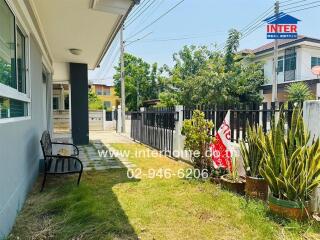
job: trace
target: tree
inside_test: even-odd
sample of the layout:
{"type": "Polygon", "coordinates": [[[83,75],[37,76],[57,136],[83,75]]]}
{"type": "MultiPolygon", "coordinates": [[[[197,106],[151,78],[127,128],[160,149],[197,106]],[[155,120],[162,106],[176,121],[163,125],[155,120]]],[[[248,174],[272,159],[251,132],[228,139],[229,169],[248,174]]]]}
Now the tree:
{"type": "Polygon", "coordinates": [[[225,48],[225,57],[226,71],[229,71],[232,66],[234,62],[234,56],[235,56],[240,44],[239,41],[240,41],[241,33],[235,29],[231,29],[229,32],[229,33],[225,48]]]}
{"type": "Polygon", "coordinates": [[[262,101],[259,92],[260,87],[264,82],[264,78],[261,63],[254,63],[251,56],[244,57],[237,53],[239,42],[240,33],[235,30],[231,30],[227,42],[225,49],[225,54],[218,51],[210,51],[205,47],[184,47],[179,53],[174,55],[175,66],[171,69],[167,69],[168,77],[161,77],[161,82],[164,86],[160,94],[160,98],[162,105],[170,106],[178,104],[186,106],[192,106],[203,105],[212,106],[217,104],[258,103],[262,101]]]}
{"type": "Polygon", "coordinates": [[[202,46],[198,47],[194,46],[184,46],[183,49],[173,55],[173,59],[175,63],[172,69],[165,65],[160,72],[159,81],[161,92],[159,96],[162,104],[166,106],[171,106],[179,104],[189,105],[192,92],[188,85],[190,86],[190,82],[193,77],[197,76],[202,69],[206,66],[207,62],[212,56],[212,52],[208,50],[206,46],[202,46]]]}
{"type": "Polygon", "coordinates": [[[88,95],[89,109],[92,110],[99,110],[104,109],[104,107],[103,103],[98,97],[96,93],[91,90],[89,90],[88,95]]]}
{"type": "MultiPolygon", "coordinates": [[[[125,79],[126,101],[126,106],[129,111],[136,110],[142,105],[143,101],[153,99],[158,97],[158,91],[157,76],[158,68],[156,63],[151,66],[146,62],[142,59],[128,53],[125,53],[124,57],[125,69],[125,79]]],[[[116,68],[115,66],[116,72],[114,76],[114,81],[116,94],[121,97],[120,64],[116,68]]]]}
{"type": "Polygon", "coordinates": [[[309,100],[315,99],[315,98],[309,87],[306,83],[302,82],[296,82],[298,83],[293,83],[286,87],[286,92],[288,95],[288,101],[295,103],[299,103],[302,104],[304,101],[309,100]]]}

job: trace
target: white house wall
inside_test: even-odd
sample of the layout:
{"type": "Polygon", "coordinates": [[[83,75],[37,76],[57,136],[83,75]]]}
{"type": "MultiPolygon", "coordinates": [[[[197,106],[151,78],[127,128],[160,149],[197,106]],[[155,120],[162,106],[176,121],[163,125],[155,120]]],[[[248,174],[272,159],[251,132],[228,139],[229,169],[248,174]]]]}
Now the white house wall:
{"type": "Polygon", "coordinates": [[[0,185],[1,192],[0,197],[0,239],[9,233],[16,217],[17,213],[22,207],[28,192],[32,186],[39,172],[39,160],[42,156],[39,142],[42,132],[47,128],[46,123],[46,112],[42,110],[46,108],[46,102],[43,98],[46,94],[46,89],[42,79],[42,54],[32,37],[30,40],[30,73],[32,93],[31,94],[31,119],[23,120],[7,123],[0,123],[0,185]]]}
{"type": "MultiPolygon", "coordinates": [[[[317,78],[312,74],[311,67],[311,57],[316,57],[320,58],[320,45],[316,46],[311,45],[307,44],[309,45],[304,45],[296,46],[296,65],[295,80],[299,81],[300,80],[309,80],[317,78]]],[[[266,79],[265,85],[272,84],[273,60],[273,52],[270,52],[256,57],[258,58],[255,60],[264,63],[264,75],[266,79]]],[[[284,83],[284,72],[280,72],[278,75],[278,83],[284,83]]],[[[278,51],[278,56],[284,56],[284,49],[278,51]]]]}
{"type": "Polygon", "coordinates": [[[318,76],[313,75],[311,69],[311,57],[316,57],[320,58],[320,51],[319,47],[317,48],[310,46],[303,46],[300,50],[300,57],[298,62],[298,66],[300,66],[301,70],[297,75],[297,79],[300,80],[305,80],[314,79],[318,76]]]}
{"type": "Polygon", "coordinates": [[[53,76],[53,83],[56,82],[69,82],[70,80],[70,65],[69,63],[61,62],[60,63],[56,62],[54,64],[53,62],[53,67],[54,71],[53,76]]]}

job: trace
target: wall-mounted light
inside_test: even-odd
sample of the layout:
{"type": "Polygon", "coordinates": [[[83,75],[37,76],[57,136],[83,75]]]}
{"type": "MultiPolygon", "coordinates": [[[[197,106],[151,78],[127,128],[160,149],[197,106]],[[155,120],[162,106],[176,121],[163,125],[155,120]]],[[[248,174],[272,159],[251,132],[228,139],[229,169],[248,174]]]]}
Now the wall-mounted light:
{"type": "Polygon", "coordinates": [[[74,55],[79,55],[83,52],[82,51],[81,49],[80,49],[73,48],[69,49],[69,52],[74,55]]]}

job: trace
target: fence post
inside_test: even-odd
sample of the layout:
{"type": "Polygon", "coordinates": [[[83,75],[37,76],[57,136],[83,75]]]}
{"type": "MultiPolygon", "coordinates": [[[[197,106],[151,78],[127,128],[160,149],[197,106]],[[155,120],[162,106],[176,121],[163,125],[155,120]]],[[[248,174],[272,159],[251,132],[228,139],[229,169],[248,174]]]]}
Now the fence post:
{"type": "Polygon", "coordinates": [[[146,143],[146,138],[147,138],[146,134],[148,133],[148,126],[144,124],[146,124],[145,119],[145,114],[146,108],[144,107],[140,107],[141,118],[140,125],[140,142],[145,143],[146,143]]]}
{"type": "Polygon", "coordinates": [[[103,130],[107,129],[106,128],[106,111],[104,108],[102,112],[103,116],[102,118],[103,124],[103,130]]]}
{"type": "MultiPolygon", "coordinates": [[[[173,141],[173,151],[177,153],[178,153],[179,156],[173,156],[176,157],[180,158],[184,156],[181,156],[182,152],[183,154],[184,146],[184,138],[181,133],[183,125],[183,116],[184,110],[183,112],[184,107],[181,105],[177,105],[179,106],[175,106],[175,113],[173,114],[177,114],[175,118],[175,125],[173,141]]],[[[175,153],[174,155],[176,155],[175,153]]]]}
{"type": "Polygon", "coordinates": [[[263,126],[263,105],[260,105],[259,108],[259,126],[263,126]]]}
{"type": "MultiPolygon", "coordinates": [[[[320,101],[318,100],[315,100],[311,101],[305,101],[303,104],[303,114],[304,122],[306,127],[310,132],[311,139],[310,143],[314,137],[316,138],[320,137],[320,128],[319,124],[320,112],[320,101]]],[[[317,213],[320,209],[320,186],[318,186],[314,192],[313,195],[311,203],[312,205],[312,210],[316,211],[317,213]]]]}
{"type": "Polygon", "coordinates": [[[118,105],[117,114],[117,121],[116,125],[117,133],[121,133],[122,126],[121,121],[122,123],[121,119],[122,115],[121,117],[121,105],[118,105]]]}

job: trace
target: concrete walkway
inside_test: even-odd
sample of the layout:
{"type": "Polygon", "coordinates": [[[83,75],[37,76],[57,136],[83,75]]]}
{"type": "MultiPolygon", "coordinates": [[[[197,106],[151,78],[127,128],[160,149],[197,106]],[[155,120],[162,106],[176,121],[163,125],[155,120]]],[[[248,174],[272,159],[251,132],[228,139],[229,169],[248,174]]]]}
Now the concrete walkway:
{"type": "Polygon", "coordinates": [[[91,131],[89,135],[90,140],[99,140],[103,142],[104,144],[119,143],[133,143],[133,142],[127,135],[119,134],[114,131],[91,131]]]}

